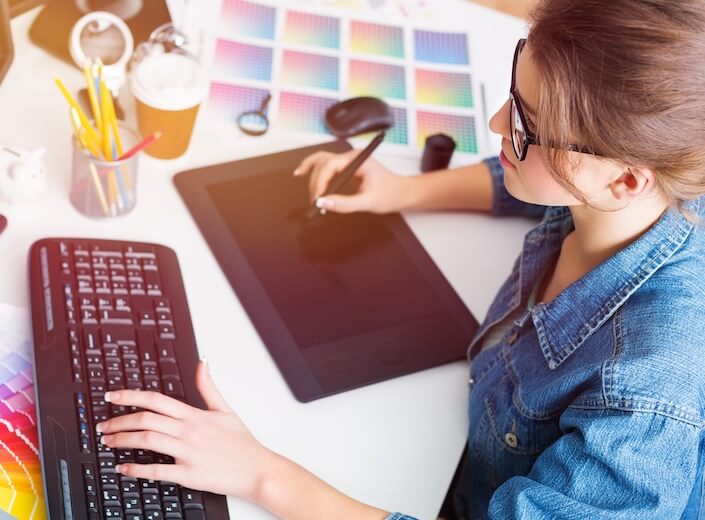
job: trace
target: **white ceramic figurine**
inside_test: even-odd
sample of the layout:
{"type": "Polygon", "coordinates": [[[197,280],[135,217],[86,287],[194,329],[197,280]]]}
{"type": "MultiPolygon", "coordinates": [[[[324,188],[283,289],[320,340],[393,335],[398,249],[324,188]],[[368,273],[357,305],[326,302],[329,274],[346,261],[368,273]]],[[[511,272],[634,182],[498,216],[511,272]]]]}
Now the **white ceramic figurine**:
{"type": "Polygon", "coordinates": [[[40,148],[28,150],[17,147],[7,147],[0,146],[0,194],[7,202],[14,203],[28,202],[36,199],[47,189],[47,175],[44,160],[46,148],[40,148]]]}

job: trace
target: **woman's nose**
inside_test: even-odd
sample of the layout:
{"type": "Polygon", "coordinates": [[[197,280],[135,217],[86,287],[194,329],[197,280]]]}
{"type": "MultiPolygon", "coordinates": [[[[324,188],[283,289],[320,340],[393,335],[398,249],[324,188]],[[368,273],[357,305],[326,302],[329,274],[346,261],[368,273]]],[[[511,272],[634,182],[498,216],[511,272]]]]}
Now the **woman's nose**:
{"type": "Polygon", "coordinates": [[[510,139],[509,114],[511,101],[508,99],[492,117],[489,123],[490,130],[494,133],[500,135],[508,140],[510,139]]]}

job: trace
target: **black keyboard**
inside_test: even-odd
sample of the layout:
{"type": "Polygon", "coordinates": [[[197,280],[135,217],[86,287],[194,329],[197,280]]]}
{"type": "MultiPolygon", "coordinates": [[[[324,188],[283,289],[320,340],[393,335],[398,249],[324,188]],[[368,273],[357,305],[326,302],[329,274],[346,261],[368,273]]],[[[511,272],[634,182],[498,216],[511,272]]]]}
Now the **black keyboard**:
{"type": "Polygon", "coordinates": [[[174,463],[167,455],[138,449],[112,449],[101,444],[94,425],[108,418],[135,412],[136,408],[113,405],[104,401],[104,392],[123,388],[158,391],[195,406],[205,407],[193,382],[198,356],[181,275],[175,253],[165,246],[131,242],[55,238],[37,241],[30,250],[29,265],[35,361],[35,380],[40,449],[48,514],[51,519],[201,520],[229,518],[225,497],[184,488],[172,483],[139,479],[117,474],[114,465],[124,462],[147,463],[174,463]]]}

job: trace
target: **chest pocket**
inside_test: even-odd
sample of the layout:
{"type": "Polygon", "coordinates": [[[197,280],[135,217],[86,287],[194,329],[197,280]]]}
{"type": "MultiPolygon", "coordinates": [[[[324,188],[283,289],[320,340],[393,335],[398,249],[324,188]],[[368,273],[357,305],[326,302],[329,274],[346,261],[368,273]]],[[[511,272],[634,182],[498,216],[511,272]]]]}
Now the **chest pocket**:
{"type": "Polygon", "coordinates": [[[515,389],[510,377],[505,373],[503,363],[499,363],[493,368],[498,372],[494,378],[490,373],[480,386],[487,388],[485,393],[479,387],[473,394],[475,412],[471,418],[469,441],[468,445],[473,458],[481,463],[488,484],[495,489],[510,477],[527,474],[540,454],[560,436],[558,421],[558,414],[539,418],[526,416],[514,405],[513,396],[515,389]]]}

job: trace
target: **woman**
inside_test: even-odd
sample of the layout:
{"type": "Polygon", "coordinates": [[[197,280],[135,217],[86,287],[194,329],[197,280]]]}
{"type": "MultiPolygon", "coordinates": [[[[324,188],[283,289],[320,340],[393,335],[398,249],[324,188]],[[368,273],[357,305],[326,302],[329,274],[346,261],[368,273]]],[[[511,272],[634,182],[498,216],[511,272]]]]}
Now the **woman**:
{"type": "MultiPolygon", "coordinates": [[[[698,222],[705,210],[705,0],[544,0],[534,9],[528,41],[517,45],[509,100],[491,120],[491,129],[503,137],[500,158],[470,167],[410,178],[396,176],[371,159],[360,169],[361,190],[353,196],[326,196],[317,202],[328,210],[341,212],[447,208],[490,210],[497,214],[543,215],[543,221],[527,235],[521,255],[470,347],[469,448],[455,492],[456,513],[463,518],[698,518],[703,508],[703,459],[705,412],[705,285],[705,232],[698,222]]],[[[119,471],[128,475],[174,481],[190,487],[245,497],[283,518],[385,518],[387,513],[342,495],[299,466],[261,446],[221,398],[201,364],[196,381],[211,411],[201,411],[155,393],[120,391],[105,396],[113,402],[153,410],[113,419],[100,425],[107,446],[153,449],[176,457],[177,464],[160,466],[121,465],[119,471]]],[[[337,156],[317,154],[305,160],[295,174],[309,176],[312,198],[319,196],[335,173],[349,161],[353,152],[337,156]]]]}

